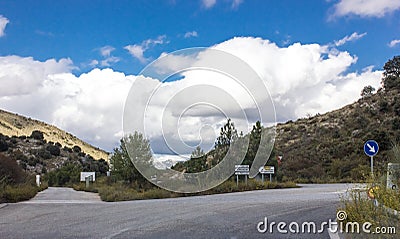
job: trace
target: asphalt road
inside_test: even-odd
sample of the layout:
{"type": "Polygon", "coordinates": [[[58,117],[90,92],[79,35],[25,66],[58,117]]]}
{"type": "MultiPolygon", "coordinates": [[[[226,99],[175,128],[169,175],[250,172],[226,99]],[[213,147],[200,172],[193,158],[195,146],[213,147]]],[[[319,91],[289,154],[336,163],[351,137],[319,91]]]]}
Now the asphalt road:
{"type": "Polygon", "coordinates": [[[259,233],[256,226],[267,217],[269,225],[273,222],[300,223],[313,221],[318,225],[336,217],[336,210],[340,202],[339,196],[354,185],[340,184],[333,184],[313,185],[302,185],[302,188],[255,191],[248,192],[167,199],[149,200],[109,203],[101,202],[97,194],[79,192],[66,188],[50,188],[40,193],[32,200],[20,203],[10,204],[0,209],[0,238],[138,238],[227,238],[231,239],[250,238],[330,238],[328,232],[312,234],[307,233],[291,234],[278,233],[275,225],[272,232],[259,233]]]}

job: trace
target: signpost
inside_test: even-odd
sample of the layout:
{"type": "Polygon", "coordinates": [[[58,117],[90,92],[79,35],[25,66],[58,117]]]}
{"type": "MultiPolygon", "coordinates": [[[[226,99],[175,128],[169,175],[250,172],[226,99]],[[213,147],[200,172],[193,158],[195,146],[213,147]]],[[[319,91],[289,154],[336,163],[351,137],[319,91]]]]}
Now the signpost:
{"type": "Polygon", "coordinates": [[[81,172],[80,175],[80,181],[85,181],[86,183],[86,188],[90,187],[89,186],[89,182],[92,181],[94,182],[95,180],[95,172],[81,172]]]}
{"type": "Polygon", "coordinates": [[[245,175],[245,180],[247,185],[247,175],[249,175],[249,165],[235,165],[235,173],[237,181],[237,187],[238,185],[239,175],[245,175]]]}
{"type": "Polygon", "coordinates": [[[274,166],[264,166],[259,168],[259,172],[261,173],[262,177],[262,181],[264,184],[264,174],[269,174],[270,178],[270,182],[272,182],[272,174],[274,174],[275,170],[274,166]]]}
{"type": "Polygon", "coordinates": [[[379,146],[377,142],[374,140],[368,140],[364,145],[364,150],[365,154],[371,158],[371,174],[373,177],[373,157],[377,154],[379,150],[379,146]]]}

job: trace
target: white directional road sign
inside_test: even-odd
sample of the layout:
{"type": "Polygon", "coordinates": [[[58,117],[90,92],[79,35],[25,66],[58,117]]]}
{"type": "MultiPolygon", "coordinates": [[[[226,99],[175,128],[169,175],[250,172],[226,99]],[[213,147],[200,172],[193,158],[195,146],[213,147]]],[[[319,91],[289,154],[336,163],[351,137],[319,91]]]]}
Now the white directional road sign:
{"type": "Polygon", "coordinates": [[[373,140],[368,140],[364,145],[364,151],[366,155],[371,157],[375,156],[378,152],[379,151],[379,147],[377,142],[373,140]]]}
{"type": "Polygon", "coordinates": [[[249,165],[235,165],[235,174],[238,175],[249,175],[249,165]]]}
{"type": "Polygon", "coordinates": [[[263,166],[265,167],[260,167],[259,172],[262,174],[274,174],[274,166],[263,166]]]}
{"type": "Polygon", "coordinates": [[[95,181],[95,172],[81,172],[80,175],[80,181],[84,181],[82,182],[86,181],[86,178],[91,176],[90,181],[95,181]]]}

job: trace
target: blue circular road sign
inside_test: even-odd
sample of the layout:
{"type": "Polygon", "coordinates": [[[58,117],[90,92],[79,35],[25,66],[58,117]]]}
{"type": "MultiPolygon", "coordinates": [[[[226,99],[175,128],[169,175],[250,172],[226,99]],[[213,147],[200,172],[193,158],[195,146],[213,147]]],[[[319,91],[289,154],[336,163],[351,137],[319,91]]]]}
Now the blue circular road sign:
{"type": "Polygon", "coordinates": [[[367,140],[369,141],[365,142],[364,146],[364,150],[365,154],[371,157],[375,156],[378,152],[379,151],[379,147],[378,143],[374,140],[367,140]]]}

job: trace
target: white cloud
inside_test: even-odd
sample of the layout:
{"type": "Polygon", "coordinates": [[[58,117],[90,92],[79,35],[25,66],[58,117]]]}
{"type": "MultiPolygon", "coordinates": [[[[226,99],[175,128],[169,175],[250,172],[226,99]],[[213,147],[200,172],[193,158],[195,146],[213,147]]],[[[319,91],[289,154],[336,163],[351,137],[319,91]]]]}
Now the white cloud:
{"type": "Polygon", "coordinates": [[[339,17],[349,15],[356,15],[362,17],[382,17],[390,13],[400,9],[400,0],[340,0],[334,7],[334,14],[330,17],[339,17]]]}
{"type": "Polygon", "coordinates": [[[144,41],[140,44],[128,45],[124,47],[132,56],[136,58],[142,63],[146,63],[149,59],[144,56],[145,51],[156,45],[164,44],[165,43],[169,43],[164,39],[166,39],[166,35],[163,35],[159,36],[155,39],[148,39],[144,41]]]}
{"type": "MultiPolygon", "coordinates": [[[[109,150],[118,144],[121,135],[123,108],[128,92],[133,82],[138,86],[134,94],[138,100],[133,107],[138,107],[148,102],[143,96],[160,82],[154,79],[133,76],[107,69],[94,69],[87,73],[79,75],[72,74],[73,63],[68,59],[57,60],[52,59],[42,62],[16,56],[0,57],[0,108],[5,109],[52,123],[93,144],[109,150]]],[[[249,64],[257,72],[268,87],[275,104],[278,121],[283,121],[304,117],[308,114],[322,113],[339,108],[358,99],[362,88],[367,85],[379,88],[382,71],[374,71],[371,66],[360,72],[348,72],[351,65],[357,61],[357,57],[331,47],[317,44],[305,44],[295,43],[286,47],[281,47],[265,39],[249,37],[237,37],[213,46],[213,48],[223,50],[239,57],[249,64]]],[[[242,87],[225,76],[204,70],[181,72],[184,78],[178,81],[163,83],[150,102],[151,108],[147,113],[146,127],[154,142],[160,142],[162,130],[159,130],[161,114],[167,127],[164,131],[175,142],[181,138],[190,144],[203,139],[203,145],[211,145],[220,127],[224,122],[224,116],[216,109],[205,105],[191,108],[180,118],[183,107],[193,101],[206,97],[207,102],[216,102],[228,113],[233,115],[236,126],[246,132],[247,124],[237,115],[238,107],[251,111],[252,103],[242,87]],[[178,136],[172,129],[176,126],[178,117],[184,127],[180,128],[178,136]],[[190,86],[201,84],[209,86],[202,91],[197,88],[191,91],[190,86]],[[201,126],[208,126],[204,130],[201,126]]],[[[157,66],[166,69],[177,69],[181,66],[189,67],[203,61],[212,61],[212,56],[206,51],[194,58],[189,55],[175,57],[171,56],[168,64],[157,66]]],[[[253,91],[260,85],[250,85],[248,90],[253,91]]],[[[163,152],[162,145],[155,152],[163,152]]]]}
{"type": "Polygon", "coordinates": [[[335,41],[335,45],[337,46],[341,46],[348,42],[353,41],[355,41],[363,37],[368,34],[366,32],[361,34],[359,34],[356,32],[355,32],[350,35],[350,36],[348,35],[343,38],[339,40],[335,41]]]}
{"type": "Polygon", "coordinates": [[[134,77],[108,69],[95,69],[87,73],[76,76],[71,73],[72,63],[68,58],[57,61],[53,59],[42,62],[36,61],[31,58],[25,58],[14,56],[0,57],[0,81],[2,86],[0,90],[0,108],[39,119],[64,129],[93,144],[109,150],[119,142],[118,133],[121,129],[123,103],[134,77]]]}
{"type": "Polygon", "coordinates": [[[120,58],[118,57],[112,56],[112,54],[111,53],[116,49],[113,47],[108,45],[94,50],[98,51],[103,58],[102,60],[95,60],[97,59],[91,60],[91,61],[88,65],[92,67],[100,66],[104,67],[108,67],[112,65],[114,63],[116,63],[120,61],[120,58]]]}
{"type": "Polygon", "coordinates": [[[94,59],[95,60],[90,61],[90,63],[88,65],[92,67],[94,67],[98,65],[99,63],[99,61],[94,59]]]}
{"type": "Polygon", "coordinates": [[[6,26],[9,22],[9,20],[5,17],[1,15],[0,16],[0,37],[4,36],[5,34],[5,30],[6,26]]]}
{"type": "Polygon", "coordinates": [[[390,47],[394,47],[398,44],[400,44],[400,39],[394,39],[396,40],[392,40],[388,45],[390,47]]]}
{"type": "Polygon", "coordinates": [[[280,48],[276,44],[260,38],[235,38],[214,46],[215,47],[229,52],[241,58],[254,68],[263,79],[269,88],[276,106],[278,120],[281,121],[303,117],[308,113],[324,113],[331,110],[336,109],[353,102],[359,98],[360,92],[365,85],[371,85],[378,89],[380,85],[381,72],[369,70],[361,73],[345,73],[351,65],[357,61],[356,57],[352,56],[346,51],[341,51],[317,44],[305,44],[295,43],[287,47],[280,48]]]}
{"type": "Polygon", "coordinates": [[[101,66],[111,66],[112,63],[116,63],[120,61],[120,58],[118,57],[111,56],[106,58],[100,62],[101,66]]]}
{"type": "Polygon", "coordinates": [[[113,47],[108,45],[103,47],[102,47],[99,49],[100,53],[103,57],[109,57],[111,54],[113,50],[114,52],[115,48],[113,47]]]}
{"type": "Polygon", "coordinates": [[[198,33],[195,31],[190,31],[192,32],[187,32],[184,34],[184,38],[198,37],[198,33]]]}
{"type": "Polygon", "coordinates": [[[124,47],[124,49],[128,50],[128,51],[132,56],[136,58],[142,63],[146,63],[147,61],[148,60],[144,57],[145,47],[141,46],[142,45],[138,45],[134,44],[136,45],[129,45],[124,47]]]}
{"type": "Polygon", "coordinates": [[[208,9],[213,7],[216,3],[216,0],[202,0],[202,5],[206,8],[208,9]]]}

